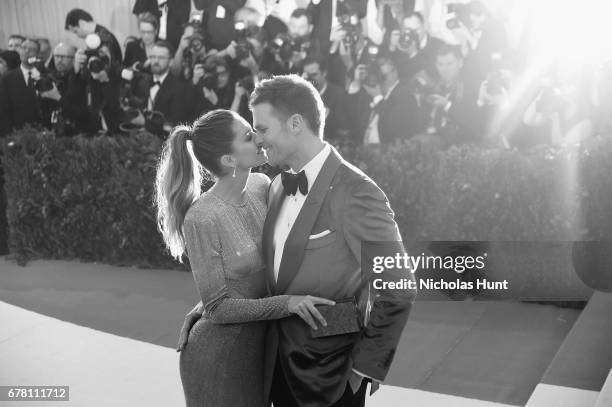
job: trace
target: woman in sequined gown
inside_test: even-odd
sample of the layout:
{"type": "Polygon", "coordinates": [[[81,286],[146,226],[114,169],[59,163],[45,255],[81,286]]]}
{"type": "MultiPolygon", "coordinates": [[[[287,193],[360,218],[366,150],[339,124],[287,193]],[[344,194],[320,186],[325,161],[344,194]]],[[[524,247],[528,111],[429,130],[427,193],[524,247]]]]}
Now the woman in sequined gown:
{"type": "Polygon", "coordinates": [[[263,164],[266,160],[265,153],[256,147],[250,125],[235,113],[225,110],[215,110],[201,117],[190,126],[177,126],[164,144],[157,171],[156,194],[158,225],[167,246],[173,256],[180,260],[184,253],[188,258],[202,303],[196,313],[203,313],[190,331],[185,344],[180,344],[180,374],[187,406],[234,407],[264,407],[264,340],[267,320],[282,318],[296,314],[312,325],[314,320],[324,324],[315,304],[335,304],[330,300],[309,296],[279,296],[267,297],[266,278],[262,254],[262,232],[266,211],[266,193],[270,181],[264,174],[250,173],[250,168],[263,164]],[[200,194],[201,166],[217,177],[215,185],[204,194],[200,194]]]}

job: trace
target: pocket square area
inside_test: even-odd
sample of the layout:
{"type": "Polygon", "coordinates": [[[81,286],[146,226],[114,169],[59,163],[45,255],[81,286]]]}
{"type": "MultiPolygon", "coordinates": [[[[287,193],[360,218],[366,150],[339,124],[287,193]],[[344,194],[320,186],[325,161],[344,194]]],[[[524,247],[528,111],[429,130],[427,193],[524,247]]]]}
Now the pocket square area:
{"type": "Polygon", "coordinates": [[[328,229],[322,232],[315,234],[309,236],[309,240],[320,238],[325,236],[331,233],[332,231],[328,229]]]}

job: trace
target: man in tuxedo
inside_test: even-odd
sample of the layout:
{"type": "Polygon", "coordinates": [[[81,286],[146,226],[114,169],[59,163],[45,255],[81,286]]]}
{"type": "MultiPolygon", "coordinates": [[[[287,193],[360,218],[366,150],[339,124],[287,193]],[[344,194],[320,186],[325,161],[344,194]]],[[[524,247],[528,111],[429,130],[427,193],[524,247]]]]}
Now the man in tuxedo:
{"type": "Polygon", "coordinates": [[[173,76],[169,71],[170,65],[173,55],[173,50],[169,42],[161,40],[156,42],[152,49],[149,57],[152,76],[146,75],[138,75],[133,78],[132,90],[140,108],[152,112],[159,112],[163,114],[163,120],[155,116],[145,118],[142,114],[133,120],[134,124],[141,125],[158,134],[166,133],[176,124],[194,119],[196,114],[195,89],[192,85],[173,76]]]}
{"type": "MultiPolygon", "coordinates": [[[[292,317],[271,321],[266,340],[265,384],[266,398],[277,407],[323,407],[364,406],[368,382],[372,384],[370,395],[386,377],[416,294],[414,289],[391,290],[372,285],[371,254],[364,250],[366,263],[362,265],[362,245],[368,242],[392,242],[390,251],[381,248],[381,254],[405,254],[398,228],[386,196],[370,178],[357,168],[345,161],[335,149],[323,140],[325,109],[321,97],[312,84],[293,74],[261,81],[250,97],[257,145],[266,150],[270,164],[291,169],[272,180],[268,193],[268,210],[263,231],[263,252],[267,267],[268,287],[271,295],[315,295],[336,300],[351,298],[356,302],[355,317],[362,321],[362,328],[337,335],[313,337],[310,327],[299,318],[292,317]]],[[[405,279],[414,282],[413,274],[407,269],[390,268],[381,275],[384,281],[395,282],[405,279]]],[[[202,306],[198,304],[186,317],[180,337],[185,339],[190,328],[201,315],[202,306]]]]}
{"type": "Polygon", "coordinates": [[[32,63],[39,53],[39,43],[32,39],[26,39],[18,48],[21,61],[20,67],[6,73],[0,80],[0,137],[8,135],[12,130],[21,128],[27,124],[33,124],[40,123],[41,119],[40,101],[35,86],[36,81],[40,78],[41,73],[32,63]]]}
{"type": "MultiPolygon", "coordinates": [[[[271,294],[316,295],[335,300],[352,297],[356,299],[359,319],[365,323],[359,332],[315,338],[307,325],[294,317],[270,322],[266,353],[266,390],[276,407],[299,406],[364,406],[367,382],[373,382],[374,387],[385,379],[417,290],[399,290],[377,289],[371,284],[372,273],[367,264],[362,264],[362,243],[367,242],[397,242],[394,250],[403,251],[400,234],[386,196],[371,179],[357,168],[345,161],[334,148],[322,140],[325,112],[323,101],[313,85],[298,76],[288,75],[262,81],[255,89],[250,99],[257,144],[267,151],[270,164],[291,169],[273,180],[268,193],[268,211],[263,230],[263,248],[271,294]]],[[[391,269],[384,274],[385,281],[398,281],[403,278],[415,281],[409,270],[391,269]]]]}

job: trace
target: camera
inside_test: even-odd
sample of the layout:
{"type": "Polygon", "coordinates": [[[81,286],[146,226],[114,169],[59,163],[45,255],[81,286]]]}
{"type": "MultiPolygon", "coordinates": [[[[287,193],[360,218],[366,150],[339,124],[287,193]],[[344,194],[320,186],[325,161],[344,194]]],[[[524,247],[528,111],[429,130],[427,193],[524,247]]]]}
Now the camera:
{"type": "Polygon", "coordinates": [[[199,53],[203,50],[205,43],[205,37],[204,32],[200,24],[196,22],[191,22],[186,24],[185,29],[191,27],[193,31],[189,38],[187,47],[183,51],[183,58],[187,66],[191,66],[195,61],[199,53]]]}
{"type": "Polygon", "coordinates": [[[370,44],[367,48],[366,60],[367,70],[367,75],[365,79],[365,83],[369,86],[376,86],[380,81],[380,70],[377,61],[379,53],[379,47],[374,44],[370,44]]]}
{"type": "Polygon", "coordinates": [[[85,39],[86,48],[85,53],[87,58],[85,64],[88,72],[96,74],[108,69],[110,65],[110,60],[108,55],[101,51],[102,40],[96,33],[91,33],[85,39]]]}
{"type": "Polygon", "coordinates": [[[249,75],[242,78],[237,81],[237,83],[247,91],[247,95],[253,92],[255,86],[253,77],[249,75]]]}
{"type": "Polygon", "coordinates": [[[419,42],[419,38],[418,34],[415,30],[409,29],[402,31],[400,35],[399,44],[402,48],[406,49],[411,47],[412,46],[418,46],[419,42]]]}
{"type": "Polygon", "coordinates": [[[249,56],[253,49],[252,45],[248,40],[248,31],[246,25],[243,21],[237,21],[234,26],[236,34],[236,58],[239,60],[244,60],[249,56]]]}
{"type": "Polygon", "coordinates": [[[37,57],[28,57],[28,63],[32,66],[36,67],[40,73],[41,71],[40,77],[36,81],[34,85],[35,89],[40,93],[46,92],[53,89],[54,84],[54,80],[49,74],[41,73],[45,71],[43,65],[43,61],[37,57]]]}
{"type": "Polygon", "coordinates": [[[289,61],[293,53],[295,45],[293,39],[287,34],[279,33],[270,44],[269,47],[271,52],[278,55],[282,61],[289,61]]]}
{"type": "Polygon", "coordinates": [[[357,14],[355,12],[350,14],[342,14],[337,17],[341,27],[346,33],[343,40],[345,44],[350,47],[357,43],[360,37],[361,33],[360,29],[361,27],[361,23],[357,14]]]}
{"type": "Polygon", "coordinates": [[[452,3],[447,5],[447,14],[452,17],[447,20],[446,24],[447,28],[451,30],[458,28],[462,25],[468,25],[469,16],[470,10],[469,5],[460,3],[452,3]]]}

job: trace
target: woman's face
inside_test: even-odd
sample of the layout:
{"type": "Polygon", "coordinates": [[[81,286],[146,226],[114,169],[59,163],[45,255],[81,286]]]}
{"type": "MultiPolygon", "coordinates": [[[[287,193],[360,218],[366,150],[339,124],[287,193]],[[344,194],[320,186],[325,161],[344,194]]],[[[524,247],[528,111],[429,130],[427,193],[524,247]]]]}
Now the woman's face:
{"type": "Polygon", "coordinates": [[[265,150],[256,146],[255,134],[248,122],[243,118],[237,115],[233,125],[233,132],[235,136],[233,143],[233,151],[232,155],[236,161],[238,169],[249,169],[263,164],[268,161],[265,150]]]}

